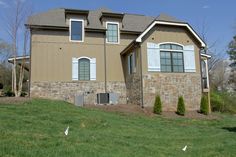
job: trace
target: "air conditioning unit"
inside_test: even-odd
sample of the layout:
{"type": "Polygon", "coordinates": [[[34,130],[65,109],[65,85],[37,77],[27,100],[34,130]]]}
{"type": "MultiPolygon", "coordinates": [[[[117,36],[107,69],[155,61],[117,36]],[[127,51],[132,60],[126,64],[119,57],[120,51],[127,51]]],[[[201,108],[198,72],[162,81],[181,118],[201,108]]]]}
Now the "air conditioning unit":
{"type": "Polygon", "coordinates": [[[97,96],[97,104],[117,104],[118,102],[118,98],[119,100],[118,94],[114,93],[98,93],[97,96]]]}
{"type": "Polygon", "coordinates": [[[97,104],[109,104],[109,93],[98,93],[97,96],[97,104]]]}

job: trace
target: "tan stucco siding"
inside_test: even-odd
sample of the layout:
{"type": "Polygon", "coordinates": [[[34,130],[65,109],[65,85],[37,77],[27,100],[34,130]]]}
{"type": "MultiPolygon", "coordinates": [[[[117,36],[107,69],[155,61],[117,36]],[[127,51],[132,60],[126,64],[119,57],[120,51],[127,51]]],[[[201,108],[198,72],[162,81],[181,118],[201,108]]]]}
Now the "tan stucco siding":
{"type": "MultiPolygon", "coordinates": [[[[31,66],[31,81],[66,81],[64,82],[72,81],[72,57],[76,57],[78,58],[84,56],[92,58],[96,58],[96,81],[105,81],[104,55],[104,33],[97,33],[85,32],[84,42],[69,42],[69,31],[40,31],[32,31],[32,35],[31,66]]],[[[107,81],[124,81],[123,71],[121,62],[120,53],[136,36],[132,35],[125,35],[121,34],[120,44],[106,44],[107,64],[107,81]]]]}
{"type": "Polygon", "coordinates": [[[196,73],[200,73],[200,61],[199,54],[200,46],[198,42],[194,38],[186,28],[180,27],[162,26],[158,25],[160,26],[156,26],[143,38],[143,42],[141,45],[142,56],[143,68],[143,74],[144,74],[148,73],[147,58],[147,42],[159,43],[166,42],[173,42],[178,43],[184,45],[194,45],[195,49],[195,59],[196,69],[196,73]]]}

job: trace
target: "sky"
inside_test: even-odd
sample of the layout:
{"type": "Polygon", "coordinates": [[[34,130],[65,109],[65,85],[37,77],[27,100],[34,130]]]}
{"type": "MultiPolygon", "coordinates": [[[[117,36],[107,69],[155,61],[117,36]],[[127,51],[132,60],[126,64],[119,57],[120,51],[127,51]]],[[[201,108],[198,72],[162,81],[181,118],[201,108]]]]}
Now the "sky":
{"type": "MultiPolygon", "coordinates": [[[[216,43],[213,49],[219,52],[226,52],[227,46],[230,41],[231,41],[233,36],[236,35],[236,0],[28,0],[32,5],[33,10],[34,14],[56,8],[70,8],[77,9],[94,10],[103,7],[110,9],[116,12],[128,13],[141,14],[149,16],[157,16],[161,13],[164,13],[168,15],[173,16],[178,19],[188,22],[201,36],[203,31],[207,39],[207,44],[212,46],[212,43],[216,43]]],[[[11,11],[11,4],[9,4],[15,0],[0,0],[0,17],[4,17],[8,13],[11,11]]],[[[4,27],[4,21],[0,19],[0,39],[4,40],[9,41],[9,36],[6,32],[4,27]]],[[[27,0],[20,0],[25,1],[27,0]]]]}

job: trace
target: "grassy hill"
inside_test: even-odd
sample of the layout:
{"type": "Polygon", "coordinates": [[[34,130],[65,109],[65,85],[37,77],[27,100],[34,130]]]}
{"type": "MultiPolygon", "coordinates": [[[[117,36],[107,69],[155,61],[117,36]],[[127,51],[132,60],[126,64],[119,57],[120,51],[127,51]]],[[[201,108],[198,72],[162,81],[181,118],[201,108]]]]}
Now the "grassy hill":
{"type": "Polygon", "coordinates": [[[20,156],[25,157],[37,156],[40,157],[66,157],[64,156],[73,157],[97,157],[95,156],[108,157],[118,156],[121,157],[129,157],[167,156],[235,156],[236,152],[236,116],[230,115],[221,115],[219,119],[215,120],[201,120],[181,118],[171,119],[163,118],[159,116],[149,117],[133,114],[129,115],[125,114],[106,112],[100,110],[92,109],[79,108],[65,102],[60,101],[40,100],[33,100],[20,104],[0,104],[0,157],[6,157],[20,156]],[[64,132],[68,125],[70,126],[69,135],[65,137],[64,132]],[[185,152],[181,149],[186,145],[188,146],[185,152]]]}

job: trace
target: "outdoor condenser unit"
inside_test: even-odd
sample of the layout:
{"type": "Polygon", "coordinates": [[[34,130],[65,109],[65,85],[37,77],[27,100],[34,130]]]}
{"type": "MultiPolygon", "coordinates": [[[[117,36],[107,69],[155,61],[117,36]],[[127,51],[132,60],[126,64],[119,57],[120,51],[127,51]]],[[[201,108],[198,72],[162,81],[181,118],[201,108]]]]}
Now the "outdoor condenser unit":
{"type": "Polygon", "coordinates": [[[109,104],[109,93],[98,93],[97,96],[97,104],[109,104]]]}
{"type": "Polygon", "coordinates": [[[97,96],[97,104],[117,104],[118,102],[118,94],[114,93],[98,93],[97,96]]]}

